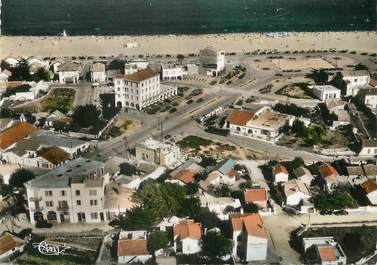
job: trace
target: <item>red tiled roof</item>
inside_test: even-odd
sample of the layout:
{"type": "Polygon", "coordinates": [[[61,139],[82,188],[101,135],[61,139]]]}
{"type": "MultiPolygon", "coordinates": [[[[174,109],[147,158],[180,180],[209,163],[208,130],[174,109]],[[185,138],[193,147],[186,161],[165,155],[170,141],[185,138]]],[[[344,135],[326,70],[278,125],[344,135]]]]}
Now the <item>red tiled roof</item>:
{"type": "Polygon", "coordinates": [[[58,165],[64,162],[65,161],[70,159],[70,155],[60,148],[55,146],[51,146],[51,147],[42,148],[42,149],[38,151],[38,155],[44,158],[48,161],[55,165],[58,165]]]}
{"type": "Polygon", "coordinates": [[[327,163],[324,164],[319,167],[319,171],[321,175],[324,179],[330,179],[328,180],[335,178],[339,176],[338,173],[334,167],[327,163]]]}
{"type": "Polygon", "coordinates": [[[245,199],[246,202],[249,203],[260,201],[267,201],[268,198],[266,189],[262,188],[258,188],[260,189],[248,189],[244,191],[244,195],[245,199]]]}
{"type": "Polygon", "coordinates": [[[184,220],[174,226],[174,238],[179,235],[180,240],[182,240],[186,238],[188,238],[196,240],[200,240],[201,238],[201,226],[199,223],[195,223],[193,219],[187,219],[189,220],[184,220]]]}
{"type": "Polygon", "coordinates": [[[195,172],[192,171],[187,169],[183,169],[185,170],[181,170],[177,175],[177,178],[182,181],[182,182],[186,184],[194,182],[194,176],[196,175],[195,172]]]}
{"type": "Polygon", "coordinates": [[[249,236],[254,236],[263,238],[267,238],[267,234],[266,230],[264,226],[264,222],[259,214],[233,214],[235,215],[231,215],[231,220],[233,231],[241,231],[244,226],[246,230],[249,236]]]}
{"type": "Polygon", "coordinates": [[[21,244],[20,242],[16,242],[11,234],[7,233],[5,233],[0,239],[0,255],[1,255],[13,249],[21,244]]]}
{"type": "Polygon", "coordinates": [[[288,172],[286,168],[286,167],[281,164],[277,164],[274,168],[274,174],[283,173],[287,174],[288,176],[288,172]]]}
{"type": "Polygon", "coordinates": [[[371,77],[369,84],[374,87],[377,87],[377,80],[376,79],[372,79],[371,77]]]}
{"type": "Polygon", "coordinates": [[[321,261],[337,261],[335,251],[333,246],[318,246],[318,250],[321,261]]]}
{"type": "Polygon", "coordinates": [[[231,124],[239,125],[243,126],[246,125],[247,122],[251,120],[254,115],[254,113],[250,112],[237,110],[233,110],[227,118],[227,120],[225,120],[231,124]]]}
{"type": "Polygon", "coordinates": [[[5,149],[12,145],[18,141],[31,134],[35,131],[37,130],[34,126],[26,122],[21,122],[7,129],[0,134],[0,149],[5,149]]]}
{"type": "Polygon", "coordinates": [[[124,79],[136,82],[145,81],[143,80],[149,79],[153,77],[158,76],[158,73],[153,70],[149,68],[145,69],[144,69],[129,75],[124,76],[124,79]]]}
{"type": "Polygon", "coordinates": [[[119,240],[118,243],[117,255],[120,256],[130,256],[147,255],[147,240],[143,239],[132,240],[128,239],[126,240],[119,240]]]}
{"type": "Polygon", "coordinates": [[[361,184],[361,186],[368,195],[370,193],[377,190],[377,181],[370,179],[366,181],[361,184]]]}

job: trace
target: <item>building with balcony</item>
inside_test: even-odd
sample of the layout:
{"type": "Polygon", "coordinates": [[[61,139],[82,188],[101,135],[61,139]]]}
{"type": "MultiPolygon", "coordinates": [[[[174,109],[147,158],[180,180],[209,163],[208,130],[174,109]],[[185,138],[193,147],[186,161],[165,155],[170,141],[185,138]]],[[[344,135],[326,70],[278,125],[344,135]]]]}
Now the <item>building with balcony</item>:
{"type": "Polygon", "coordinates": [[[31,224],[42,219],[53,222],[68,222],[75,223],[80,222],[95,223],[108,221],[110,218],[110,213],[105,207],[105,186],[109,181],[109,175],[104,169],[104,163],[83,158],[77,158],[37,178],[30,181],[25,184],[31,224]]]}
{"type": "Polygon", "coordinates": [[[159,73],[158,73],[151,69],[147,68],[127,75],[120,75],[114,78],[115,101],[117,107],[124,107],[133,109],[140,110],[150,105],[158,102],[173,96],[177,95],[177,86],[172,86],[166,85],[163,87],[161,87],[159,73]]]}

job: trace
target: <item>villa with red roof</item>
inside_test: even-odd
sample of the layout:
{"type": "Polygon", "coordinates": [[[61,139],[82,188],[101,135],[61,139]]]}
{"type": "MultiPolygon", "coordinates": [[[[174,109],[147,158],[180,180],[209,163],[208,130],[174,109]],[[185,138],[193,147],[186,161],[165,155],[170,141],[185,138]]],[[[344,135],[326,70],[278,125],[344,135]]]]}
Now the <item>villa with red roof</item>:
{"type": "Polygon", "coordinates": [[[334,188],[340,184],[345,183],[349,180],[345,177],[344,176],[340,176],[336,169],[331,165],[328,163],[323,163],[319,168],[319,172],[325,187],[325,189],[329,192],[331,192],[334,188]]]}
{"type": "Polygon", "coordinates": [[[262,261],[266,260],[267,256],[268,236],[263,220],[259,214],[233,214],[230,218],[232,227],[233,239],[233,248],[232,253],[233,257],[243,259],[249,262],[252,261],[262,261]]]}
{"type": "Polygon", "coordinates": [[[268,207],[268,193],[266,189],[262,188],[259,188],[255,189],[246,189],[244,192],[244,198],[246,203],[253,203],[257,205],[261,210],[266,211],[267,211],[268,207]]]}
{"type": "Polygon", "coordinates": [[[122,264],[123,263],[144,263],[151,259],[152,255],[148,254],[147,245],[147,231],[139,230],[141,231],[121,231],[119,235],[117,250],[118,263],[122,264]]]}
{"type": "Polygon", "coordinates": [[[231,134],[272,142],[276,142],[281,135],[280,130],[283,127],[287,124],[292,125],[296,117],[285,114],[275,112],[269,107],[263,107],[256,112],[244,111],[236,109],[232,111],[229,115],[226,120],[226,125],[229,129],[231,134]]]}
{"type": "Polygon", "coordinates": [[[288,180],[289,175],[287,170],[285,166],[281,164],[277,164],[273,169],[273,174],[274,182],[275,184],[283,182],[287,182],[288,180]]]}
{"type": "Polygon", "coordinates": [[[176,253],[188,254],[192,254],[200,252],[201,248],[200,243],[202,235],[202,229],[200,223],[195,223],[193,219],[188,219],[182,221],[174,226],[173,232],[174,234],[174,249],[176,253]]]}

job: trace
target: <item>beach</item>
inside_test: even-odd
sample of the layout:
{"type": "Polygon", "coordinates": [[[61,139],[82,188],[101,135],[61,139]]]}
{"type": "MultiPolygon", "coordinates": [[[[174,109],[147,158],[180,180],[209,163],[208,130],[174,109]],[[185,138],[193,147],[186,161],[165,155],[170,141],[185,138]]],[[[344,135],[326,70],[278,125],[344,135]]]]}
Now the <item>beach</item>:
{"type": "Polygon", "coordinates": [[[377,31],[369,32],[318,32],[288,33],[288,36],[274,36],[257,33],[240,33],[218,34],[190,35],[158,35],[136,36],[96,36],[50,37],[8,36],[0,36],[0,57],[5,58],[10,56],[17,57],[37,56],[44,57],[89,56],[117,56],[121,54],[129,56],[148,55],[169,55],[197,53],[202,48],[213,45],[227,52],[245,53],[245,52],[278,50],[282,52],[287,51],[327,50],[331,49],[352,51],[351,50],[373,53],[377,52],[377,31]]]}

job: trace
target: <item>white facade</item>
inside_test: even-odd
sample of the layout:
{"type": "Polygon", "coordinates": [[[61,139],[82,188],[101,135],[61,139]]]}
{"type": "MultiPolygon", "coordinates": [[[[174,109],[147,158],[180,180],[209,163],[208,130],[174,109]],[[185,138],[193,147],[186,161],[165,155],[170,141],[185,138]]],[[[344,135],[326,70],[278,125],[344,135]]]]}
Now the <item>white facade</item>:
{"type": "Polygon", "coordinates": [[[64,84],[68,83],[72,83],[74,84],[79,82],[79,79],[80,71],[59,71],[59,83],[64,84]]]}
{"type": "Polygon", "coordinates": [[[103,163],[82,158],[78,158],[35,179],[30,181],[25,185],[26,187],[30,218],[30,221],[33,225],[39,217],[52,222],[66,222],[75,223],[79,222],[94,223],[109,221],[109,213],[104,207],[105,202],[104,187],[109,181],[109,174],[104,172],[103,163]]]}
{"type": "Polygon", "coordinates": [[[362,142],[362,148],[358,155],[361,156],[373,156],[377,155],[377,139],[363,139],[362,142]]]}
{"type": "MultiPolygon", "coordinates": [[[[187,255],[193,254],[197,253],[201,251],[200,241],[198,240],[193,239],[189,238],[184,238],[186,239],[181,240],[181,253],[187,255]]],[[[177,248],[176,243],[175,242],[174,247],[176,250],[177,248]]]]}
{"type": "Polygon", "coordinates": [[[288,174],[287,174],[283,172],[280,172],[274,175],[274,182],[275,184],[285,182],[289,181],[288,180],[288,174]]]}
{"type": "Polygon", "coordinates": [[[91,67],[91,72],[90,70],[91,77],[91,81],[94,82],[102,83],[106,83],[106,67],[104,63],[94,63],[91,67]]]}
{"type": "Polygon", "coordinates": [[[292,125],[296,117],[272,111],[269,107],[265,107],[254,113],[253,117],[248,120],[245,124],[232,123],[232,121],[227,120],[229,128],[231,134],[256,139],[272,142],[276,142],[279,138],[281,136],[280,129],[287,124],[292,125]]]}
{"type": "Polygon", "coordinates": [[[207,209],[211,212],[217,213],[216,214],[220,220],[228,220],[229,216],[230,215],[224,211],[229,207],[233,207],[231,208],[237,209],[241,207],[241,204],[239,199],[234,199],[230,197],[215,197],[210,195],[206,193],[202,194],[199,198],[201,202],[201,206],[204,207],[209,208],[207,209]]]}
{"type": "Polygon", "coordinates": [[[115,98],[116,106],[123,107],[140,110],[152,104],[173,96],[177,95],[177,87],[175,86],[170,87],[170,89],[165,88],[163,95],[162,90],[160,86],[160,81],[159,74],[150,69],[146,69],[129,75],[114,78],[114,82],[115,98]]]}
{"type": "Polygon", "coordinates": [[[202,70],[202,72],[209,76],[219,76],[221,72],[225,69],[225,52],[221,50],[217,50],[215,47],[211,46],[204,49],[200,50],[199,54],[200,56],[200,66],[202,70]]]}
{"type": "Polygon", "coordinates": [[[369,200],[372,204],[377,205],[377,190],[373,191],[367,194],[367,196],[369,200]]]}
{"type": "Polygon", "coordinates": [[[249,236],[240,231],[234,231],[233,234],[233,249],[232,254],[235,258],[236,257],[240,256],[237,254],[237,248],[241,245],[243,245],[246,249],[245,257],[246,261],[262,261],[266,260],[267,256],[267,252],[268,240],[265,238],[258,237],[254,236],[249,236]]]}
{"type": "Polygon", "coordinates": [[[153,255],[149,255],[147,251],[147,231],[141,230],[137,231],[122,231],[119,233],[118,248],[118,264],[131,263],[144,263],[151,259],[153,255]]]}
{"type": "Polygon", "coordinates": [[[323,102],[325,102],[329,100],[338,99],[340,99],[341,91],[335,87],[331,85],[318,85],[314,86],[309,86],[318,99],[319,99],[323,102]]]}
{"type": "Polygon", "coordinates": [[[343,79],[346,83],[347,85],[346,96],[356,96],[360,88],[360,87],[368,85],[368,84],[370,80],[370,76],[368,72],[366,71],[353,71],[349,72],[343,71],[345,72],[341,72],[343,77],[343,79]]]}
{"type": "Polygon", "coordinates": [[[161,80],[165,80],[163,81],[170,80],[182,80],[184,75],[188,74],[187,73],[182,66],[178,65],[161,65],[161,80]]]}

